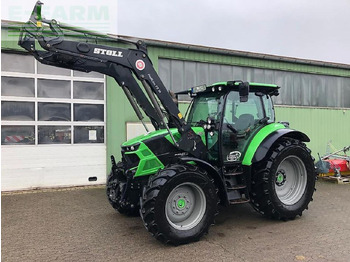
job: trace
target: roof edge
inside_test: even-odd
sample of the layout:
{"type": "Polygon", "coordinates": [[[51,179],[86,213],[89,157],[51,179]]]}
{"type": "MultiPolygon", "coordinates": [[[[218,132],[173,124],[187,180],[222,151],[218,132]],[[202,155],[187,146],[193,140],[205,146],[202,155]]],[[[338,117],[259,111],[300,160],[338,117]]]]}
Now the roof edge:
{"type": "MultiPolygon", "coordinates": [[[[213,53],[215,54],[249,58],[282,62],[294,63],[307,65],[312,66],[328,67],[332,68],[345,69],[350,69],[350,64],[347,64],[306,59],[275,55],[236,50],[198,45],[167,41],[145,38],[141,38],[123,35],[107,34],[108,36],[115,37],[119,37],[124,39],[133,40],[143,40],[147,45],[156,47],[169,48],[188,51],[192,51],[206,53],[213,53]]],[[[1,28],[17,27],[21,27],[24,23],[24,22],[4,20],[1,20],[1,28]]]]}
{"type": "Polygon", "coordinates": [[[147,45],[159,47],[170,48],[189,51],[194,51],[208,53],[212,53],[222,55],[229,55],[239,57],[247,57],[257,59],[274,61],[303,64],[314,66],[329,67],[343,69],[350,69],[350,64],[337,63],[317,60],[306,59],[291,57],[260,53],[227,49],[223,48],[211,47],[198,45],[173,42],[166,41],[153,39],[143,38],[138,38],[129,36],[108,34],[108,35],[121,37],[126,39],[135,40],[143,40],[147,45]]]}

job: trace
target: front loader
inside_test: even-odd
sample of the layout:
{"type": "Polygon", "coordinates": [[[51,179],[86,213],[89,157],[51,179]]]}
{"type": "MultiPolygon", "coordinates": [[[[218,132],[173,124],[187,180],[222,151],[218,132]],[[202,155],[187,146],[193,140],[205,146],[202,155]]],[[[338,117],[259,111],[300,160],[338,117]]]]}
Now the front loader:
{"type": "Polygon", "coordinates": [[[250,83],[238,80],[193,87],[175,95],[189,95],[192,99],[186,118],[181,114],[174,99],[174,95],[170,95],[153,67],[144,42],[128,40],[90,32],[94,39],[102,40],[112,45],[100,45],[95,41],[75,41],[67,39],[67,30],[73,31],[77,34],[86,35],[86,31],[61,24],[55,20],[47,20],[41,16],[42,3],[38,1],[29,20],[22,28],[19,44],[34,56],[40,63],[87,72],[94,71],[113,77],[121,87],[139,119],[144,124],[142,110],[153,124],[155,130],[122,143],[122,159],[118,162],[111,155],[112,169],[107,179],[106,190],[108,200],[113,207],[122,214],[133,215],[140,214],[146,228],[155,238],[163,242],[176,245],[197,241],[209,230],[218,212],[218,205],[225,206],[249,202],[258,212],[270,218],[286,220],[293,219],[307,209],[314,191],[315,177],[314,160],[304,142],[309,142],[307,135],[289,128],[288,123],[276,123],[275,118],[272,97],[278,95],[279,87],[272,84],[250,83]],[[114,46],[114,42],[131,44],[133,48],[120,48],[114,46]]]}

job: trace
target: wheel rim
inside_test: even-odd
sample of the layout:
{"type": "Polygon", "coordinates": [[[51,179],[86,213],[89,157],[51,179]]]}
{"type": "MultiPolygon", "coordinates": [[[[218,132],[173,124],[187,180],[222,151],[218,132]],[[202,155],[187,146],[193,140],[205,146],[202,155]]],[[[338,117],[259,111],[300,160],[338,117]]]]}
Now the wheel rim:
{"type": "Polygon", "coordinates": [[[183,183],[174,188],[169,195],[166,202],[165,211],[167,220],[172,227],[179,230],[188,230],[193,228],[199,224],[203,217],[205,213],[206,207],[206,199],[205,195],[203,191],[200,187],[195,184],[191,183],[183,183]]]}
{"type": "Polygon", "coordinates": [[[307,172],[305,166],[303,162],[299,157],[295,156],[289,156],[284,159],[279,165],[276,172],[275,177],[275,185],[276,193],[280,201],[284,204],[288,205],[292,205],[296,203],[300,200],[304,193],[306,189],[307,179],[307,172]]]}

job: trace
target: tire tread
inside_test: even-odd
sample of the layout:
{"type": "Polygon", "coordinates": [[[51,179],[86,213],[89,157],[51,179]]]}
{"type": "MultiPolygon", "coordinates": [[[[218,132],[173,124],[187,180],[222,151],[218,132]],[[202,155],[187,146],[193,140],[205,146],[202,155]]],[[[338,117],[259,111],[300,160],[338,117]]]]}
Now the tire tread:
{"type": "MultiPolygon", "coordinates": [[[[308,208],[307,204],[312,200],[312,194],[308,197],[306,205],[302,208],[303,209],[293,213],[289,212],[283,212],[282,203],[279,204],[273,203],[272,199],[273,199],[272,193],[270,192],[269,185],[271,177],[271,169],[277,158],[281,153],[289,148],[296,147],[302,148],[306,152],[311,156],[307,161],[312,161],[313,163],[313,158],[310,154],[311,150],[307,148],[305,144],[298,140],[290,138],[283,138],[274,146],[268,157],[264,160],[254,165],[254,170],[252,176],[252,188],[250,196],[251,198],[251,204],[255,210],[266,217],[283,220],[293,220],[297,215],[301,216],[303,211],[308,208]]],[[[312,193],[314,190],[314,185],[312,185],[312,193]]]]}

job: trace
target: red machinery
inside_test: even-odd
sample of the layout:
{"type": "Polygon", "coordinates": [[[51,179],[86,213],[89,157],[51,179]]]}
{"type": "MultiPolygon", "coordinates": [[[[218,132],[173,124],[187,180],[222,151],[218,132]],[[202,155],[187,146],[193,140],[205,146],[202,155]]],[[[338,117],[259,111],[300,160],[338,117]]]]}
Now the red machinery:
{"type": "Polygon", "coordinates": [[[346,156],[346,152],[350,150],[350,146],[347,146],[342,149],[335,152],[322,157],[320,157],[320,161],[317,162],[316,165],[319,176],[334,176],[339,177],[343,176],[350,175],[350,156],[346,156]],[[341,152],[345,153],[343,154],[345,155],[340,155],[341,152]]]}

